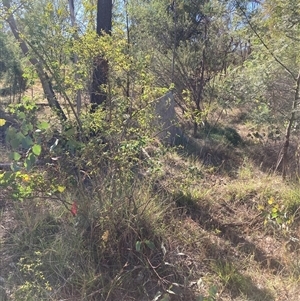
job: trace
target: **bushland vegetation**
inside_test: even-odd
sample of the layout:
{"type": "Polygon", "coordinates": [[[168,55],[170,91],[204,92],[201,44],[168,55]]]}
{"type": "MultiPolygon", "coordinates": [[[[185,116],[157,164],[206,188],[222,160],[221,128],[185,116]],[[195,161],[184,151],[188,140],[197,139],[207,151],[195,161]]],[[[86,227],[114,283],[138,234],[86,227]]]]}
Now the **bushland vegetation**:
{"type": "Polygon", "coordinates": [[[0,4],[0,259],[0,300],[137,300],[165,301],[170,300],[225,301],[298,300],[300,295],[299,142],[299,122],[298,109],[300,80],[298,51],[300,8],[295,0],[235,1],[130,0],[68,1],[17,1],[2,0],[0,4]]]}

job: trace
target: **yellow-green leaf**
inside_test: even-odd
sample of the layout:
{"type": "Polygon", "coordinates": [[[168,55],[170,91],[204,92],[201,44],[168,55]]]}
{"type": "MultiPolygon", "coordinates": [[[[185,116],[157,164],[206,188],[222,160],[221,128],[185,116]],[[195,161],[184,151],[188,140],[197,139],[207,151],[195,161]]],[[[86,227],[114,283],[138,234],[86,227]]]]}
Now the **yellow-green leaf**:
{"type": "Polygon", "coordinates": [[[36,144],[34,145],[33,145],[32,149],[33,153],[37,156],[39,156],[41,152],[41,146],[37,144],[36,144]]]}
{"type": "Polygon", "coordinates": [[[65,191],[66,187],[64,186],[57,186],[57,191],[61,193],[65,191]]]}
{"type": "Polygon", "coordinates": [[[1,119],[0,117],[0,126],[4,126],[6,122],[6,120],[5,119],[1,119]]]}
{"type": "Polygon", "coordinates": [[[262,205],[258,205],[257,208],[259,211],[263,211],[264,210],[264,206],[262,205]]]}

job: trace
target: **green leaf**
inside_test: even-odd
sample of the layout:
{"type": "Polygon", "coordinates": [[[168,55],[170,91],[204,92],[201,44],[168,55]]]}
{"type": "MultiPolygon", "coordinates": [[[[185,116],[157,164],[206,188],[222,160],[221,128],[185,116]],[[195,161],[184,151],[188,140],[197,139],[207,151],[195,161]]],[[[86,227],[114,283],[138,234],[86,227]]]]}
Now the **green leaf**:
{"type": "Polygon", "coordinates": [[[23,120],[26,118],[26,114],[23,112],[19,112],[18,115],[19,118],[23,120]]]}
{"type": "Polygon", "coordinates": [[[8,133],[8,139],[13,149],[17,149],[18,148],[22,145],[22,147],[26,148],[28,147],[26,147],[29,142],[30,137],[26,137],[20,132],[16,132],[16,130],[15,129],[11,129],[8,133]]]}
{"type": "Polygon", "coordinates": [[[146,240],[145,243],[147,246],[148,247],[152,250],[156,249],[155,248],[155,246],[153,242],[148,240],[146,240]]]}
{"type": "Polygon", "coordinates": [[[24,165],[28,172],[31,168],[32,168],[36,161],[36,158],[34,154],[33,156],[32,152],[25,160],[24,165]]]}
{"type": "Polygon", "coordinates": [[[13,152],[12,155],[12,159],[15,161],[19,161],[21,157],[21,155],[19,153],[15,152],[13,152]]]}
{"type": "Polygon", "coordinates": [[[17,162],[13,162],[11,165],[11,170],[14,172],[16,172],[20,170],[20,167],[17,162]]]}
{"type": "Polygon", "coordinates": [[[45,130],[49,128],[50,127],[49,123],[48,123],[44,121],[41,121],[43,122],[39,123],[37,127],[39,128],[37,129],[44,130],[45,130]]]}
{"type": "Polygon", "coordinates": [[[13,172],[8,171],[10,172],[5,172],[3,175],[3,180],[6,182],[10,182],[15,180],[16,176],[17,175],[13,172]]]}
{"type": "Polygon", "coordinates": [[[215,297],[217,293],[217,287],[213,285],[214,286],[210,286],[209,290],[209,294],[211,297],[215,297]]]}
{"type": "Polygon", "coordinates": [[[22,133],[25,135],[29,135],[27,134],[33,130],[33,125],[30,123],[24,123],[22,126],[22,133]]]}
{"type": "Polygon", "coordinates": [[[21,143],[23,148],[28,149],[33,145],[33,141],[31,137],[29,136],[24,136],[22,139],[21,143]]]}
{"type": "Polygon", "coordinates": [[[37,144],[35,144],[34,146],[33,144],[32,151],[36,156],[39,156],[41,152],[41,146],[37,144]]]}
{"type": "Polygon", "coordinates": [[[141,250],[141,241],[137,241],[136,244],[136,246],[135,247],[137,252],[140,252],[141,250]]]}
{"type": "Polygon", "coordinates": [[[12,139],[10,142],[11,145],[13,149],[15,149],[19,147],[19,143],[20,144],[18,139],[12,139]]]}

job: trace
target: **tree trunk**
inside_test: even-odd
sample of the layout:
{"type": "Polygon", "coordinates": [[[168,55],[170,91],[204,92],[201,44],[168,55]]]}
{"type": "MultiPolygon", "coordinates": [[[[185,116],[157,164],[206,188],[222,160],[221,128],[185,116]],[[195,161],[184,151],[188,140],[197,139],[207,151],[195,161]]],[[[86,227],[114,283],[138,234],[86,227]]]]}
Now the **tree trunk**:
{"type": "MultiPolygon", "coordinates": [[[[91,108],[91,113],[95,112],[98,106],[105,103],[107,98],[107,93],[103,87],[107,84],[108,78],[108,72],[109,70],[108,61],[102,57],[97,57],[94,61],[94,66],[92,82],[91,89],[91,99],[90,99],[92,107],[91,108]]],[[[112,0],[98,0],[97,5],[97,34],[101,36],[103,32],[107,34],[111,34],[112,24],[112,0]]]]}
{"type": "MultiPolygon", "coordinates": [[[[48,101],[49,105],[57,114],[62,121],[66,121],[67,118],[60,105],[52,88],[50,80],[48,76],[43,69],[43,65],[35,58],[29,58],[30,63],[34,66],[40,80],[46,97],[48,101]]],[[[25,56],[29,53],[29,49],[27,45],[24,40],[20,36],[19,31],[15,20],[12,14],[10,14],[6,21],[7,21],[16,40],[17,40],[22,51],[25,56]]],[[[9,11],[10,9],[10,0],[2,0],[3,4],[5,8],[9,11]]]]}
{"type": "MultiPolygon", "coordinates": [[[[195,99],[196,105],[197,115],[200,114],[203,97],[203,92],[205,84],[205,75],[206,61],[206,57],[207,37],[207,21],[206,19],[204,34],[204,39],[205,39],[202,53],[201,72],[199,80],[199,85],[197,82],[195,88],[197,89],[197,93],[193,93],[194,95],[196,94],[196,101],[195,99]]],[[[194,123],[194,137],[198,136],[197,135],[198,128],[198,124],[197,117],[194,123]]]]}
{"type": "MultiPolygon", "coordinates": [[[[75,39],[79,38],[78,37],[77,32],[77,27],[75,13],[74,4],[74,0],[69,0],[69,4],[71,23],[73,28],[74,27],[76,30],[75,39]]],[[[82,104],[81,92],[82,91],[78,90],[76,96],[76,102],[77,114],[79,117],[82,104]]],[[[74,64],[76,65],[78,62],[78,56],[75,52],[74,57],[74,64]]],[[[74,78],[76,82],[79,78],[79,77],[78,73],[75,73],[74,78]]]]}
{"type": "MultiPolygon", "coordinates": [[[[124,0],[125,11],[126,25],[126,30],[127,42],[127,46],[128,56],[130,53],[130,42],[131,44],[130,35],[130,27],[129,22],[128,5],[128,1],[126,0],[124,0]]],[[[130,73],[131,72],[127,71],[126,78],[126,83],[125,94],[128,99],[130,96],[130,73]]]]}
{"type": "Polygon", "coordinates": [[[282,175],[283,179],[285,179],[287,174],[288,164],[288,153],[290,141],[290,137],[292,129],[296,116],[296,112],[298,105],[300,94],[299,96],[300,88],[300,71],[299,71],[296,82],[296,87],[293,101],[292,106],[292,110],[286,130],[285,140],[282,153],[282,175]]]}

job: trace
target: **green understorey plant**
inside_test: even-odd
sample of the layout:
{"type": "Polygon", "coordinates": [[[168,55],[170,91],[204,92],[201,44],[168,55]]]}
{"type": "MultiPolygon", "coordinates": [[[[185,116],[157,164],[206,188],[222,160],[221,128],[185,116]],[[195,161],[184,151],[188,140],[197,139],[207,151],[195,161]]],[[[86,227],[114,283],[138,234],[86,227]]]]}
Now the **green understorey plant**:
{"type": "Polygon", "coordinates": [[[259,205],[257,210],[261,211],[261,212],[264,217],[264,225],[271,225],[275,226],[284,231],[288,232],[290,227],[293,223],[293,217],[290,213],[288,207],[283,204],[282,202],[278,201],[273,197],[270,197],[265,205],[259,205]]]}
{"type": "MultiPolygon", "coordinates": [[[[37,106],[26,98],[22,103],[9,106],[10,113],[13,114],[18,122],[18,126],[10,126],[6,131],[6,142],[9,147],[10,151],[9,157],[11,161],[11,170],[0,173],[0,182],[2,187],[16,200],[22,201],[27,198],[35,197],[39,197],[57,192],[61,192],[66,188],[61,186],[53,179],[47,179],[46,175],[46,171],[39,168],[42,157],[46,155],[45,142],[46,144],[45,136],[50,126],[48,122],[44,121],[38,121],[36,114],[37,106]]],[[[1,126],[5,125],[5,121],[3,121],[1,126]]]]}
{"type": "MultiPolygon", "coordinates": [[[[9,127],[7,131],[7,142],[10,148],[11,170],[2,172],[0,176],[0,186],[9,198],[14,199],[19,231],[12,235],[12,242],[18,262],[16,273],[20,273],[18,285],[12,289],[12,298],[16,299],[32,300],[36,297],[54,299],[65,294],[71,295],[76,299],[117,300],[125,288],[131,287],[128,294],[153,297],[157,291],[162,291],[164,296],[169,296],[168,290],[173,282],[184,281],[177,277],[173,267],[165,266],[161,246],[162,240],[166,239],[166,225],[163,219],[173,199],[153,190],[157,174],[162,172],[153,163],[160,154],[159,150],[148,158],[142,150],[153,143],[157,129],[150,124],[153,118],[152,105],[142,105],[134,110],[130,116],[124,116],[128,106],[128,102],[110,108],[110,112],[100,109],[93,115],[86,114],[81,117],[83,131],[79,135],[76,127],[61,130],[58,136],[49,123],[38,119],[35,105],[25,102],[10,109],[19,121],[19,127],[9,127]],[[30,218],[30,210],[35,213],[35,218],[30,218]],[[109,121],[104,117],[111,113],[112,117],[109,121]],[[65,284],[61,287],[57,286],[59,282],[65,284]],[[47,139],[53,135],[50,144],[47,139]],[[138,275],[141,279],[135,284],[138,275]],[[80,137],[85,137],[84,144],[80,137]],[[149,282],[149,287],[142,288],[149,282]],[[90,135],[92,127],[94,135],[90,135]],[[53,233],[53,223],[56,229],[53,233]]],[[[145,94],[142,102],[147,103],[145,94]]]]}
{"type": "Polygon", "coordinates": [[[19,268],[20,273],[19,277],[21,278],[22,283],[17,289],[14,293],[12,298],[16,300],[37,300],[37,298],[42,299],[48,299],[50,296],[53,289],[48,281],[45,277],[44,269],[43,264],[41,257],[41,252],[35,250],[33,258],[29,258],[21,257],[17,265],[19,268]]]}

